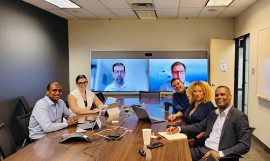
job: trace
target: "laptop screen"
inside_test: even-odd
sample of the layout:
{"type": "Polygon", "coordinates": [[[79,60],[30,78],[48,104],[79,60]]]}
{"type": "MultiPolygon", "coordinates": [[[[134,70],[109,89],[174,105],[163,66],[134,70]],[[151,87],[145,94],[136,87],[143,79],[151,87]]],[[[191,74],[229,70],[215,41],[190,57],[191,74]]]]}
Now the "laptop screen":
{"type": "Polygon", "coordinates": [[[108,97],[105,102],[104,105],[106,107],[111,104],[115,102],[116,100],[116,98],[110,97],[108,97]]]}

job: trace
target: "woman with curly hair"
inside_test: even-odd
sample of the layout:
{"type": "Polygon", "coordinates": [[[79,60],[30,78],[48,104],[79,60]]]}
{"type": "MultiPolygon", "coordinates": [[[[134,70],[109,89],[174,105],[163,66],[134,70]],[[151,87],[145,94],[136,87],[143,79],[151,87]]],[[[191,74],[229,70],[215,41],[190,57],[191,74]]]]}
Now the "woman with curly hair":
{"type": "MultiPolygon", "coordinates": [[[[189,99],[190,106],[168,117],[168,118],[171,122],[177,118],[182,117],[186,124],[187,125],[197,123],[202,121],[209,115],[211,111],[215,109],[213,103],[211,102],[212,94],[212,90],[208,83],[203,81],[195,81],[197,82],[192,82],[188,88],[187,87],[186,93],[189,99]]],[[[194,145],[196,142],[195,146],[202,142],[201,138],[203,138],[205,134],[204,132],[201,133],[196,133],[198,134],[192,133],[187,133],[188,137],[190,144],[190,145],[194,145]]]]}

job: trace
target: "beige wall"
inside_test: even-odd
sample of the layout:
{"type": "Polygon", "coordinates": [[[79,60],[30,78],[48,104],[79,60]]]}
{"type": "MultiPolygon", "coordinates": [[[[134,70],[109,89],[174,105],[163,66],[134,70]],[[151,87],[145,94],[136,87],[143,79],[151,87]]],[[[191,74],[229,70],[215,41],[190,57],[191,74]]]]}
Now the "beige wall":
{"type": "Polygon", "coordinates": [[[270,27],[270,20],[269,16],[270,10],[270,0],[260,0],[251,7],[236,18],[234,22],[234,37],[238,37],[248,33],[250,33],[250,42],[249,71],[249,84],[248,107],[248,115],[251,126],[255,127],[254,135],[260,139],[263,143],[270,147],[270,131],[268,127],[270,122],[270,102],[262,100],[257,98],[257,90],[256,92],[257,84],[257,80],[256,76],[258,71],[257,68],[257,58],[259,53],[257,53],[258,31],[263,28],[270,27]],[[251,75],[251,70],[253,67],[255,70],[255,74],[251,75]]]}
{"type": "Polygon", "coordinates": [[[68,22],[69,30],[69,37],[70,77],[70,90],[75,89],[75,77],[79,74],[85,74],[89,79],[90,71],[90,67],[89,63],[90,59],[90,50],[148,50],[188,50],[205,49],[209,51],[210,40],[211,38],[222,39],[233,39],[233,19],[221,19],[213,20],[203,19],[205,20],[193,19],[188,20],[182,19],[178,20],[111,20],[113,21],[105,20],[71,20],[68,22]]]}

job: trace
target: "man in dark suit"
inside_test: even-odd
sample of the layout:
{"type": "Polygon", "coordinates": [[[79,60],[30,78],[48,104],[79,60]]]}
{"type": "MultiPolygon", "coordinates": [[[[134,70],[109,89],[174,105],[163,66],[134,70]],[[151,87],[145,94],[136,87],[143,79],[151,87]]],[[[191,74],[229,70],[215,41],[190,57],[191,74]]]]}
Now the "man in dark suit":
{"type": "Polygon", "coordinates": [[[195,161],[206,158],[212,153],[216,158],[220,158],[220,160],[239,160],[239,157],[249,151],[251,143],[251,131],[249,127],[248,117],[237,109],[233,107],[231,102],[232,98],[231,93],[229,88],[225,86],[218,86],[215,91],[215,101],[218,109],[213,111],[205,120],[199,123],[194,124],[186,126],[174,127],[170,127],[166,130],[169,134],[173,134],[178,132],[185,133],[190,133],[206,131],[205,140],[205,144],[197,148],[191,148],[192,161],[195,161]]]}

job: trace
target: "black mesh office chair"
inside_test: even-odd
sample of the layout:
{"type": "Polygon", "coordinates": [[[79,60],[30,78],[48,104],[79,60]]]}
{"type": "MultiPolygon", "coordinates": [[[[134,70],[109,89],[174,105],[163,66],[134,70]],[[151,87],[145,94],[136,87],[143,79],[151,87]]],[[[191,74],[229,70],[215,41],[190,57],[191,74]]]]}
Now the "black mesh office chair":
{"type": "Polygon", "coordinates": [[[105,98],[102,92],[98,92],[100,93],[96,93],[96,95],[103,104],[105,102],[105,98]]]}
{"type": "Polygon", "coordinates": [[[30,113],[31,111],[30,112],[30,107],[24,96],[20,96],[18,97],[21,103],[25,110],[25,113],[30,113]]]}
{"type": "Polygon", "coordinates": [[[31,143],[32,142],[30,138],[29,137],[29,132],[28,128],[31,114],[30,113],[25,115],[19,116],[17,116],[17,119],[21,127],[21,129],[22,129],[25,136],[25,138],[23,144],[22,143],[22,148],[24,147],[26,142],[29,143],[31,143]]]}
{"type": "Polygon", "coordinates": [[[139,97],[140,99],[145,98],[155,98],[160,99],[160,92],[145,91],[139,91],[139,97]]]}
{"type": "Polygon", "coordinates": [[[1,140],[0,145],[0,152],[2,157],[5,158],[16,152],[16,146],[15,142],[12,137],[10,132],[7,127],[6,127],[4,123],[0,124],[0,136],[1,140]]]}
{"type": "MultiPolygon", "coordinates": [[[[97,93],[95,94],[99,99],[102,103],[105,103],[105,98],[102,92],[97,93]]],[[[96,108],[98,108],[93,104],[91,108],[90,109],[92,110],[96,108]]]]}
{"type": "Polygon", "coordinates": [[[155,102],[159,102],[160,100],[160,92],[158,91],[159,92],[145,91],[139,91],[139,97],[140,103],[144,103],[155,102]]]}

